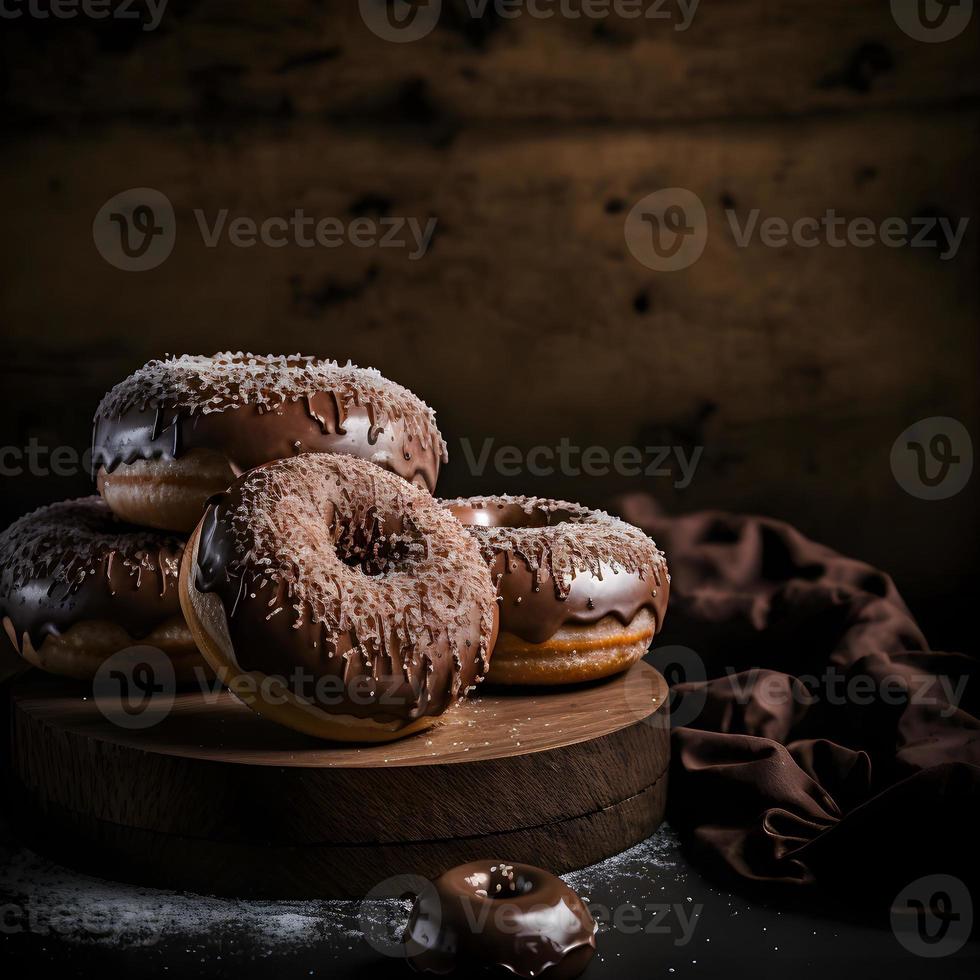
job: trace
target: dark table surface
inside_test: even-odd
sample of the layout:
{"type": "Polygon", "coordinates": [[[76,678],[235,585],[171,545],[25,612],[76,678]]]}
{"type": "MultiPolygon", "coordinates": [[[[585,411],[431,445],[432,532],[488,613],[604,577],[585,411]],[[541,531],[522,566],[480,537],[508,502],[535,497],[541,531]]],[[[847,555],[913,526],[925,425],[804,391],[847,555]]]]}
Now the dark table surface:
{"type": "MultiPolygon", "coordinates": [[[[342,977],[407,977],[413,975],[402,961],[379,953],[405,917],[408,906],[394,899],[380,902],[264,902],[221,899],[154,890],[87,877],[61,867],[27,850],[4,824],[0,844],[0,964],[54,964],[59,976],[89,976],[109,970],[115,976],[342,977]]],[[[891,930],[830,917],[764,905],[726,891],[694,869],[682,853],[674,833],[663,827],[653,838],[618,856],[566,878],[589,902],[600,924],[597,954],[584,975],[587,980],[615,977],[691,978],[761,976],[802,978],[887,977],[892,980],[930,975],[976,977],[980,968],[980,943],[969,943],[942,959],[926,959],[906,951],[891,930]]]]}

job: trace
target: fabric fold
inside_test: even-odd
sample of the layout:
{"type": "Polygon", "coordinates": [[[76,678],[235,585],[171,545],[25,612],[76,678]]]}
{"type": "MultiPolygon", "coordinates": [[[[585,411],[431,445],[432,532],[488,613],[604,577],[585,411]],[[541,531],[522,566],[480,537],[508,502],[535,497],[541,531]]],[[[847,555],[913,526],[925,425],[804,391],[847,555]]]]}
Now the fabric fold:
{"type": "Polygon", "coordinates": [[[664,516],[647,494],[620,497],[616,510],[651,534],[667,554],[672,576],[670,609],[652,659],[662,667],[680,647],[685,667],[697,664],[697,675],[672,683],[673,735],[669,819],[708,863],[748,884],[825,900],[844,891],[851,903],[880,911],[916,876],[953,873],[975,891],[980,885],[975,837],[980,829],[980,695],[975,658],[932,650],[888,574],[809,540],[793,527],[777,520],[709,511],[675,518],[664,516]]]}

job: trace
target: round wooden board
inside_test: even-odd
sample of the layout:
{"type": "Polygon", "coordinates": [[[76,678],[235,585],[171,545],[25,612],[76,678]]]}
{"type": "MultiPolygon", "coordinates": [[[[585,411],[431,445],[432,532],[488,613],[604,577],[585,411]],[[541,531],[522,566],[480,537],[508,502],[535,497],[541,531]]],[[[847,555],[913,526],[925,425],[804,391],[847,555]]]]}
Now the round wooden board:
{"type": "Polygon", "coordinates": [[[432,877],[458,863],[484,857],[537,864],[562,872],[586,866],[649,836],[661,821],[665,805],[669,731],[666,682],[653,668],[642,662],[623,675],[592,685],[545,691],[488,690],[454,709],[429,731],[386,745],[348,746],[318,742],[262,719],[225,692],[182,692],[165,703],[150,727],[126,729],[111,719],[119,717],[82,685],[34,673],[11,684],[11,765],[23,828],[38,848],[64,862],[98,874],[157,886],[256,897],[358,897],[392,875],[410,873],[432,877]]]}

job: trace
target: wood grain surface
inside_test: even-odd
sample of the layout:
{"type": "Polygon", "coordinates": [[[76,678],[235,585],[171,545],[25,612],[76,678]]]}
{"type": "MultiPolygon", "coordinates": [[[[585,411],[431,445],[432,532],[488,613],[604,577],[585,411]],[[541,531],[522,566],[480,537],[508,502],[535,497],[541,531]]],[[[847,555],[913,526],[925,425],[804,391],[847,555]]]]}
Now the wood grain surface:
{"type": "Polygon", "coordinates": [[[679,0],[659,4],[667,18],[553,18],[470,16],[462,0],[443,0],[440,25],[416,43],[388,44],[366,28],[355,3],[325,4],[311,0],[172,0],[155,31],[114,22],[9,20],[0,36],[8,130],[0,172],[5,212],[0,293],[1,450],[45,447],[38,466],[0,455],[7,479],[0,510],[5,522],[43,502],[92,491],[83,467],[52,466],[51,450],[85,452],[93,410],[106,389],[152,356],[224,348],[317,353],[376,366],[434,405],[451,452],[438,489],[445,495],[500,491],[561,496],[606,506],[619,492],[648,491],[672,512],[712,507],[768,513],[893,574],[936,645],[971,643],[976,574],[977,480],[953,499],[926,505],[900,488],[888,464],[892,443],[916,419],[950,415],[976,436],[980,415],[974,380],[980,306],[977,286],[980,18],[948,43],[923,43],[904,33],[884,0],[730,0],[698,3],[690,25],[678,31],[679,0]],[[934,248],[737,247],[725,221],[728,211],[792,220],[835,212],[845,217],[970,219],[958,254],[942,261],[934,248]],[[399,248],[204,245],[195,215],[281,219],[299,208],[314,217],[438,218],[432,249],[414,262],[399,248]],[[642,196],[671,185],[692,190],[705,205],[710,238],[702,258],[688,270],[661,274],[637,262],[624,243],[624,217],[642,196]],[[659,446],[704,451],[692,480],[682,486],[676,459],[664,475],[585,477],[472,465],[488,438],[499,448],[659,446]],[[157,189],[174,204],[176,248],[159,268],[133,274],[111,266],[94,248],[92,219],[108,199],[133,186],[157,189]]]}
{"type": "Polygon", "coordinates": [[[8,21],[6,100],[12,112],[32,120],[71,119],[87,122],[121,118],[167,124],[180,117],[210,127],[299,118],[330,119],[357,124],[424,125],[443,135],[464,124],[503,121],[540,125],[587,120],[643,122],[797,115],[813,112],[899,105],[932,106],[979,95],[974,36],[969,31],[944,44],[923,44],[903,32],[882,0],[798,0],[786,7],[763,0],[650,0],[641,4],[646,16],[618,16],[614,3],[598,4],[609,16],[574,16],[584,5],[564,0],[572,16],[559,16],[558,2],[536,4],[552,16],[503,15],[490,3],[442,0],[440,22],[428,35],[410,43],[390,43],[375,35],[360,15],[358,2],[326,4],[310,0],[173,0],[155,31],[141,31],[140,25],[48,24],[8,21]]]}
{"type": "Polygon", "coordinates": [[[660,822],[665,804],[669,733],[666,683],[654,669],[642,663],[617,679],[558,692],[488,693],[459,707],[429,732],[384,746],[330,746],[262,720],[227,694],[180,693],[154,726],[130,731],[113,723],[110,708],[79,686],[32,673],[12,685],[12,765],[23,828],[40,848],[74,865],[99,868],[101,874],[156,884],[238,894],[361,895],[383,878],[398,873],[432,874],[481,854],[537,863],[562,871],[587,865],[646,837],[660,822]]]}
{"type": "MultiPolygon", "coordinates": [[[[768,127],[727,124],[687,131],[520,134],[506,138],[467,133],[446,148],[301,128],[226,144],[184,134],[114,127],[91,137],[36,136],[8,148],[0,168],[12,241],[3,294],[8,351],[6,391],[22,427],[9,443],[86,448],[90,416],[104,391],[145,359],[163,352],[209,348],[312,350],[377,366],[434,404],[451,453],[439,485],[445,495],[500,491],[542,493],[603,505],[614,492],[649,489],[671,510],[719,506],[790,518],[813,536],[885,567],[910,589],[948,591],[972,566],[976,510],[968,493],[928,509],[901,489],[888,466],[892,442],[911,421],[931,415],[952,415],[973,430],[980,420],[972,385],[973,360],[948,354],[973,345],[979,305],[974,283],[976,241],[971,225],[956,260],[941,262],[931,249],[737,248],[724,213],[730,202],[743,224],[752,209],[791,220],[831,209],[849,217],[974,212],[974,188],[947,176],[970,169],[979,145],[954,112],[896,122],[891,116],[815,121],[784,127],[777,141],[768,127]],[[194,211],[266,218],[301,206],[308,215],[347,215],[366,192],[391,202],[389,212],[438,220],[432,252],[414,262],[401,249],[205,246],[194,211]],[[174,204],[178,228],[176,250],[161,268],[134,275],[110,267],[91,245],[91,216],[118,188],[135,184],[162,189],[174,204]],[[690,485],[678,487],[679,469],[660,477],[504,474],[490,457],[474,467],[482,449],[557,447],[563,438],[578,447],[668,445],[704,451],[690,485]],[[689,270],[659,276],[633,259],[625,246],[622,210],[660,186],[690,187],[706,204],[710,237],[702,259],[689,270]],[[920,550],[908,550],[895,525],[916,527],[920,550]],[[36,277],[41,254],[47,286],[39,297],[36,277]],[[72,156],[70,172],[49,163],[72,156]]],[[[6,506],[23,512],[45,496],[88,492],[89,480],[79,471],[71,480],[27,475],[11,482],[6,506]]]]}

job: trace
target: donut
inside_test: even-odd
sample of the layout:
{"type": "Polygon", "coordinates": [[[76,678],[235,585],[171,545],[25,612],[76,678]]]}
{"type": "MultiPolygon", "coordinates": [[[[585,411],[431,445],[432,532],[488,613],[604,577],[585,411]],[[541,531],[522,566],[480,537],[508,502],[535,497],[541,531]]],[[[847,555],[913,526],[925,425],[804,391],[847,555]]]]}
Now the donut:
{"type": "Polygon", "coordinates": [[[579,895],[553,874],[535,866],[483,859],[464,864],[447,871],[416,896],[406,930],[407,957],[411,965],[422,972],[448,973],[458,967],[498,966],[514,975],[539,980],[569,980],[583,971],[595,952],[596,923],[579,895]]]}
{"type": "Polygon", "coordinates": [[[360,458],[314,453],[277,461],[250,471],[210,501],[189,542],[181,571],[180,593],[183,608],[200,649],[221,680],[252,709],[278,723],[316,737],[344,741],[387,741],[424,729],[484,677],[498,627],[493,583],[475,541],[427,492],[360,458]]]}
{"type": "Polygon", "coordinates": [[[183,540],[173,535],[127,525],[114,515],[100,497],[92,496],[44,506],[20,518],[0,534],[0,617],[13,649],[28,663],[54,674],[90,681],[109,656],[136,645],[157,647],[171,659],[178,683],[195,679],[195,670],[206,670],[181,612],[178,593],[179,568],[184,548],[183,540]]]}
{"type": "Polygon", "coordinates": [[[446,448],[430,408],[412,393],[372,370],[302,355],[280,356],[225,352],[209,356],[186,355],[151,361],[108,392],[96,411],[93,430],[93,459],[99,492],[115,512],[126,521],[188,533],[198,522],[208,497],[225,489],[238,475],[262,463],[307,452],[330,452],[367,459],[434,493],[440,463],[446,460],[446,448]]]}
{"type": "Polygon", "coordinates": [[[501,684],[557,685],[589,681],[621,672],[643,656],[662,625],[668,599],[670,579],[663,554],[644,532],[606,513],[571,502],[534,497],[504,495],[453,499],[442,502],[478,541],[496,584],[500,611],[500,632],[494,649],[488,681],[501,684]]]}

